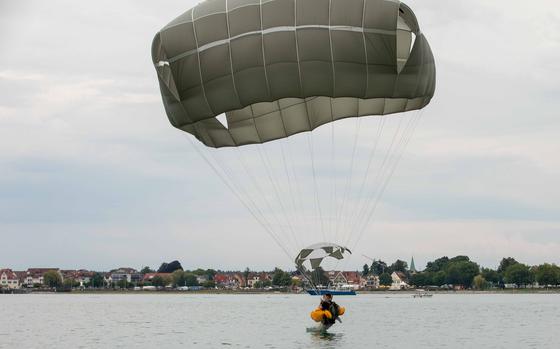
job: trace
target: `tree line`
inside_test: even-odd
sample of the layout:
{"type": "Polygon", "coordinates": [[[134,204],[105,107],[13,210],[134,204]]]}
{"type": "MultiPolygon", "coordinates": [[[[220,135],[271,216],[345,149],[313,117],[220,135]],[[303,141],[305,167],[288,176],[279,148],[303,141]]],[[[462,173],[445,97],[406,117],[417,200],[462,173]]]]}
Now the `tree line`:
{"type": "Polygon", "coordinates": [[[469,256],[458,256],[451,258],[444,256],[428,263],[423,271],[419,272],[410,271],[406,262],[398,260],[389,267],[384,261],[375,261],[370,265],[363,265],[362,275],[377,275],[381,285],[390,285],[392,281],[390,275],[394,271],[399,271],[406,275],[410,284],[419,287],[452,285],[466,288],[485,289],[494,287],[503,288],[507,284],[511,284],[517,287],[524,287],[536,283],[545,287],[552,287],[560,285],[560,267],[554,264],[544,264],[531,266],[518,262],[515,258],[507,257],[501,260],[497,269],[485,268],[470,260],[469,256]]]}
{"type": "MultiPolygon", "coordinates": [[[[147,266],[142,268],[139,273],[145,275],[145,274],[156,273],[150,280],[143,280],[131,282],[124,278],[112,283],[108,284],[103,274],[99,272],[95,272],[83,286],[86,288],[118,288],[122,289],[131,288],[138,286],[148,286],[163,287],[167,286],[178,287],[196,287],[213,288],[217,286],[214,278],[218,271],[211,269],[206,269],[184,270],[179,262],[174,261],[170,263],[163,263],[157,271],[147,266]]],[[[255,282],[254,288],[299,286],[297,280],[292,279],[292,274],[276,267],[272,272],[270,279],[259,280],[255,282]]],[[[63,280],[60,273],[54,270],[49,270],[43,276],[43,283],[46,287],[69,289],[80,286],[79,282],[71,278],[66,278],[63,280]]],[[[248,267],[241,274],[246,286],[252,273],[248,267]]]]}

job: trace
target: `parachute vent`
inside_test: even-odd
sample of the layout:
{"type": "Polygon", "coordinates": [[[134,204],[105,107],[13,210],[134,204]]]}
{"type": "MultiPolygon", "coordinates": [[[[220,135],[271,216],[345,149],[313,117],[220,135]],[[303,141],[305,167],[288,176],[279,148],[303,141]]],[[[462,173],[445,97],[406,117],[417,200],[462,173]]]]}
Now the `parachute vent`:
{"type": "Polygon", "coordinates": [[[226,115],[227,114],[223,113],[217,116],[216,115],[216,119],[227,129],[229,128],[226,115]]]}

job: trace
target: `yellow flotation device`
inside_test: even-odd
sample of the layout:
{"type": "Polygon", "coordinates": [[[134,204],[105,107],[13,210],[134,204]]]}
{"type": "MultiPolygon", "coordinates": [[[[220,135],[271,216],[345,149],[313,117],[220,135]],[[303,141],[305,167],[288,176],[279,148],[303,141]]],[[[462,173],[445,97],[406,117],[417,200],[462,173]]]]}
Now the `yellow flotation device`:
{"type": "Polygon", "coordinates": [[[339,306],[338,313],[339,316],[343,315],[345,312],[345,307],[341,306],[339,306]]]}
{"type": "MultiPolygon", "coordinates": [[[[318,307],[310,313],[311,318],[315,321],[317,322],[321,322],[324,318],[331,319],[332,319],[332,313],[328,310],[323,310],[319,307],[318,307]]],[[[345,313],[345,308],[341,306],[340,306],[338,312],[339,317],[345,313]]]]}
{"type": "Polygon", "coordinates": [[[326,310],[322,310],[321,308],[317,308],[310,313],[311,318],[315,321],[317,322],[321,322],[325,317],[329,319],[332,318],[332,315],[330,311],[326,310]]]}

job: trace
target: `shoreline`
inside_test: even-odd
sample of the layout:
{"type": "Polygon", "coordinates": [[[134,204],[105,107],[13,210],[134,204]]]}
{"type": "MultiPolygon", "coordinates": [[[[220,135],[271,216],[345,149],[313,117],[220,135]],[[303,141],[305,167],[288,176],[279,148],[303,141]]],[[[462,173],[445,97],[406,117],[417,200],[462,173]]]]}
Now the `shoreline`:
{"type": "MultiPolygon", "coordinates": [[[[18,294],[22,295],[37,294],[68,294],[77,295],[82,294],[86,295],[99,294],[118,294],[127,295],[150,294],[159,294],[163,295],[168,294],[197,295],[264,295],[308,295],[304,292],[273,291],[265,290],[202,290],[190,291],[168,290],[117,290],[105,289],[103,290],[78,290],[66,291],[44,290],[13,290],[13,292],[5,290],[0,294],[18,294]]],[[[490,294],[506,295],[539,294],[560,294],[560,289],[512,289],[494,290],[439,290],[435,291],[403,290],[398,291],[380,290],[356,291],[357,295],[366,294],[393,295],[413,295],[423,291],[434,295],[438,294],[449,295],[467,295],[490,294]]]]}

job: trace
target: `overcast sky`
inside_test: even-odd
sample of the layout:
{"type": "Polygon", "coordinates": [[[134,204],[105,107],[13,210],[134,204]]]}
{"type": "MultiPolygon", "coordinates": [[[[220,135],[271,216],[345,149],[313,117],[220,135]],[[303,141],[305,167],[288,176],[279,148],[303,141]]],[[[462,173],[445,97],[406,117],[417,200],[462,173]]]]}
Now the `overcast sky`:
{"type": "MultiPolygon", "coordinates": [[[[30,267],[84,268],[105,270],[121,266],[158,266],[161,262],[179,258],[185,268],[210,267],[226,269],[292,267],[284,255],[194,151],[181,132],[170,126],[165,115],[150,54],[152,36],[173,18],[194,5],[195,1],[0,1],[0,267],[23,269],[30,267]]],[[[502,256],[514,256],[525,263],[560,262],[560,112],[560,4],[555,0],[454,0],[408,0],[436,55],[438,80],[436,95],[426,111],[377,212],[375,226],[364,236],[349,267],[354,268],[366,262],[361,253],[389,261],[414,257],[419,267],[441,255],[467,254],[483,265],[495,267],[502,256]]]]}

